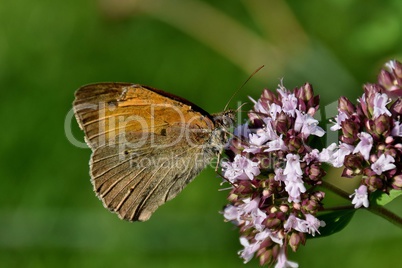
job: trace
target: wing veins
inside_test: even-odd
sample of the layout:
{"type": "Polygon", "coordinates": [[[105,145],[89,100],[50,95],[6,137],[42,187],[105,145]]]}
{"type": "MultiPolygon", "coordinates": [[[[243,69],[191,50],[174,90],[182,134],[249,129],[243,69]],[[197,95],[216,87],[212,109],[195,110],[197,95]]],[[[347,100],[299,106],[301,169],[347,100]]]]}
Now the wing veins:
{"type": "MultiPolygon", "coordinates": [[[[146,202],[163,180],[166,176],[169,173],[165,173],[164,177],[161,179],[159,181],[154,188],[150,191],[148,193],[145,198],[143,198],[137,207],[131,218],[131,219],[139,216],[138,213],[140,208],[142,208],[143,204],[146,202]]],[[[180,153],[175,156],[177,159],[177,157],[187,153],[187,152],[191,150],[191,147],[183,152],[180,153]]],[[[151,179],[150,179],[149,179],[142,189],[139,191],[142,192],[150,183],[151,179]]],[[[168,161],[164,161],[160,166],[160,167],[158,170],[163,166],[163,164],[167,162],[168,161]]],[[[153,173],[151,178],[157,173],[157,171],[153,173]]],[[[132,209],[131,205],[127,211],[131,210],[132,209]]],[[[135,203],[138,199],[137,197],[133,203],[135,203]]]]}
{"type": "MultiPolygon", "coordinates": [[[[105,198],[112,189],[121,181],[128,176],[133,173],[134,170],[130,170],[127,174],[123,176],[111,184],[100,196],[103,198],[105,198]]],[[[139,171],[139,172],[135,177],[137,176],[144,171],[145,168],[139,171]]],[[[113,202],[115,197],[114,196],[110,202],[110,203],[113,202]]],[[[121,173],[117,173],[110,177],[113,177],[118,174],[120,174],[121,173]]],[[[106,181],[99,186],[101,187],[106,181]]]]}
{"type": "MultiPolygon", "coordinates": [[[[115,165],[109,169],[108,169],[101,173],[96,175],[97,176],[92,175],[93,177],[92,179],[94,180],[100,177],[101,176],[102,176],[108,172],[120,166],[121,165],[126,163],[126,162],[131,160],[132,159],[129,159],[125,160],[120,162],[119,161],[117,165],[115,165]]],[[[92,171],[91,172],[92,174],[92,171]]]]}

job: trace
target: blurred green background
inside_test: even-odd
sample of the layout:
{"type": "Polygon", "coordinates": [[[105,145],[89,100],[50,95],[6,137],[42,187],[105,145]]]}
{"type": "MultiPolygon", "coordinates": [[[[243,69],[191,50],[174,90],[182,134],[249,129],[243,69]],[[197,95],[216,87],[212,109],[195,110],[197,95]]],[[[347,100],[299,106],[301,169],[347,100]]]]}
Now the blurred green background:
{"type": "MultiPolygon", "coordinates": [[[[266,66],[251,79],[235,98],[231,106],[236,107],[237,101],[248,102],[247,96],[257,98],[264,87],[274,89],[282,77],[288,89],[309,81],[322,97],[322,107],[331,104],[342,94],[354,99],[361,94],[361,83],[376,81],[377,72],[383,63],[393,58],[402,60],[402,2],[398,0],[374,1],[344,0],[287,1],[179,0],[72,0],[66,1],[44,0],[0,0],[0,105],[2,128],[0,134],[1,179],[0,192],[0,267],[257,267],[256,260],[244,266],[236,254],[240,247],[237,230],[218,213],[225,203],[226,193],[218,191],[220,181],[212,169],[207,169],[176,198],[162,207],[146,223],[127,223],[106,211],[92,191],[88,173],[90,150],[76,147],[67,139],[65,126],[77,141],[83,142],[83,136],[75,121],[70,119],[74,91],[83,84],[104,81],[120,81],[146,84],[184,97],[211,112],[220,112],[232,94],[261,64],[266,66]]],[[[290,258],[304,267],[395,267],[402,264],[400,256],[402,231],[391,224],[365,211],[359,211],[352,222],[344,231],[330,237],[311,240],[290,258]]],[[[401,213],[401,199],[394,201],[390,208],[401,213]]]]}

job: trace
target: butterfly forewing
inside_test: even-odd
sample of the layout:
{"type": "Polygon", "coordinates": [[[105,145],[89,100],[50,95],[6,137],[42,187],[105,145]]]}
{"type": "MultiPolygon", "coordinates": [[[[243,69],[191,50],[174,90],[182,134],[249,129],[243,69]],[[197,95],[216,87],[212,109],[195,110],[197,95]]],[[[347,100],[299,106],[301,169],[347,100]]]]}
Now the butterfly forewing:
{"type": "Polygon", "coordinates": [[[121,218],[133,221],[138,220],[143,221],[148,219],[157,207],[176,196],[210,161],[214,155],[213,151],[208,149],[212,131],[215,127],[210,115],[198,107],[180,98],[161,91],[137,85],[122,83],[101,83],[82,87],[76,92],[74,106],[75,113],[80,126],[85,132],[86,140],[93,152],[90,163],[91,169],[91,180],[97,195],[102,201],[105,207],[118,214],[121,218]]]}

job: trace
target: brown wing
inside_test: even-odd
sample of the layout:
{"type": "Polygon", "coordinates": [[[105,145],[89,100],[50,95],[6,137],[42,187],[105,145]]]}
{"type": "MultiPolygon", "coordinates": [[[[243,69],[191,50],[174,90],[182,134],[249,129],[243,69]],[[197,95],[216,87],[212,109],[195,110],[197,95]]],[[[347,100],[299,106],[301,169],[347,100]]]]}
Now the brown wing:
{"type": "Polygon", "coordinates": [[[100,145],[107,143],[114,142],[114,138],[122,133],[137,132],[163,134],[166,129],[169,125],[185,123],[189,128],[208,129],[212,129],[214,125],[209,114],[194,104],[177,96],[167,93],[163,91],[139,85],[124,83],[101,83],[84,86],[75,92],[74,110],[78,123],[85,133],[86,140],[91,149],[94,149],[100,145]]]}
{"type": "MultiPolygon", "coordinates": [[[[209,162],[212,156],[205,154],[201,148],[188,146],[186,142],[183,142],[168,150],[164,149],[152,148],[148,144],[141,147],[130,149],[120,150],[118,146],[112,146],[108,145],[97,148],[93,153],[91,160],[91,180],[98,197],[102,200],[105,207],[118,214],[120,218],[132,221],[138,220],[143,221],[147,220],[156,209],[167,201],[175,197],[209,162]]],[[[168,137],[159,135],[154,137],[156,143],[165,143],[170,142],[168,137]]],[[[135,134],[126,136],[127,141],[142,139],[135,134]]]]}
{"type": "Polygon", "coordinates": [[[212,156],[205,148],[205,144],[209,139],[214,126],[209,114],[194,105],[175,96],[153,89],[137,85],[118,83],[101,83],[82,87],[76,92],[74,104],[75,114],[80,126],[84,131],[87,143],[93,151],[91,158],[91,180],[97,195],[102,201],[105,207],[117,213],[122,219],[146,221],[157,208],[157,207],[176,196],[209,162],[212,156]]]}

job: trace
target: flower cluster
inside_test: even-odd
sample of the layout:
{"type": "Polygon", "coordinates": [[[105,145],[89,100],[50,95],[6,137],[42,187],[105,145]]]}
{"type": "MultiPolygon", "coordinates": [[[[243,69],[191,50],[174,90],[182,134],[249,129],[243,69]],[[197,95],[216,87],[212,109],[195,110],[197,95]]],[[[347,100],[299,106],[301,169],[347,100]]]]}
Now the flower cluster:
{"type": "Polygon", "coordinates": [[[402,106],[402,64],[396,61],[390,61],[380,73],[378,77],[378,83],[364,85],[364,93],[355,105],[345,97],[341,97],[338,102],[338,112],[334,124],[331,128],[332,131],[339,131],[340,138],[339,144],[332,144],[322,152],[322,160],[331,164],[335,167],[344,167],[342,176],[347,177],[362,176],[360,187],[355,192],[353,202],[356,208],[363,206],[369,207],[368,194],[378,190],[387,193],[392,189],[402,189],[401,161],[402,157],[402,126],[401,122],[402,106]]]}
{"type": "Polygon", "coordinates": [[[236,128],[226,152],[229,159],[221,164],[223,176],[232,186],[228,199],[229,203],[223,211],[225,219],[237,225],[240,231],[240,242],[244,247],[239,253],[246,263],[254,257],[259,258],[261,265],[276,263],[275,268],[286,267],[298,267],[297,263],[287,260],[287,249],[297,250],[300,244],[305,244],[307,234],[314,236],[325,223],[317,219],[317,212],[324,210],[322,202],[325,194],[317,189],[325,174],[320,164],[328,163],[337,168],[343,168],[343,177],[361,176],[361,184],[350,197],[355,208],[368,207],[370,193],[377,191],[388,193],[392,189],[402,190],[402,125],[401,121],[402,109],[402,64],[396,61],[391,61],[380,71],[377,84],[364,84],[364,93],[355,104],[342,96],[338,102],[338,113],[334,119],[331,131],[338,132],[339,142],[332,144],[320,151],[312,146],[312,140],[325,134],[314,117],[319,107],[319,96],[315,96],[310,83],[290,91],[280,84],[276,94],[268,90],[264,90],[260,98],[254,102],[254,108],[249,113],[249,122],[236,128]]]}
{"type": "Polygon", "coordinates": [[[261,265],[277,263],[275,267],[297,267],[297,264],[286,259],[288,246],[295,252],[300,245],[305,243],[307,233],[314,236],[325,223],[316,218],[317,212],[322,209],[323,192],[317,190],[316,186],[320,185],[325,174],[321,166],[322,153],[308,145],[314,137],[322,137],[325,133],[314,116],[319,106],[319,96],[314,96],[313,90],[310,84],[305,85],[290,92],[280,84],[277,90],[277,94],[265,89],[258,101],[254,101],[254,108],[249,114],[249,123],[239,126],[235,131],[234,136],[226,153],[230,160],[222,163],[223,175],[228,182],[233,186],[228,198],[229,202],[223,213],[226,220],[234,223],[240,228],[240,241],[244,248],[239,253],[246,263],[255,256],[259,258],[261,265]]]}

